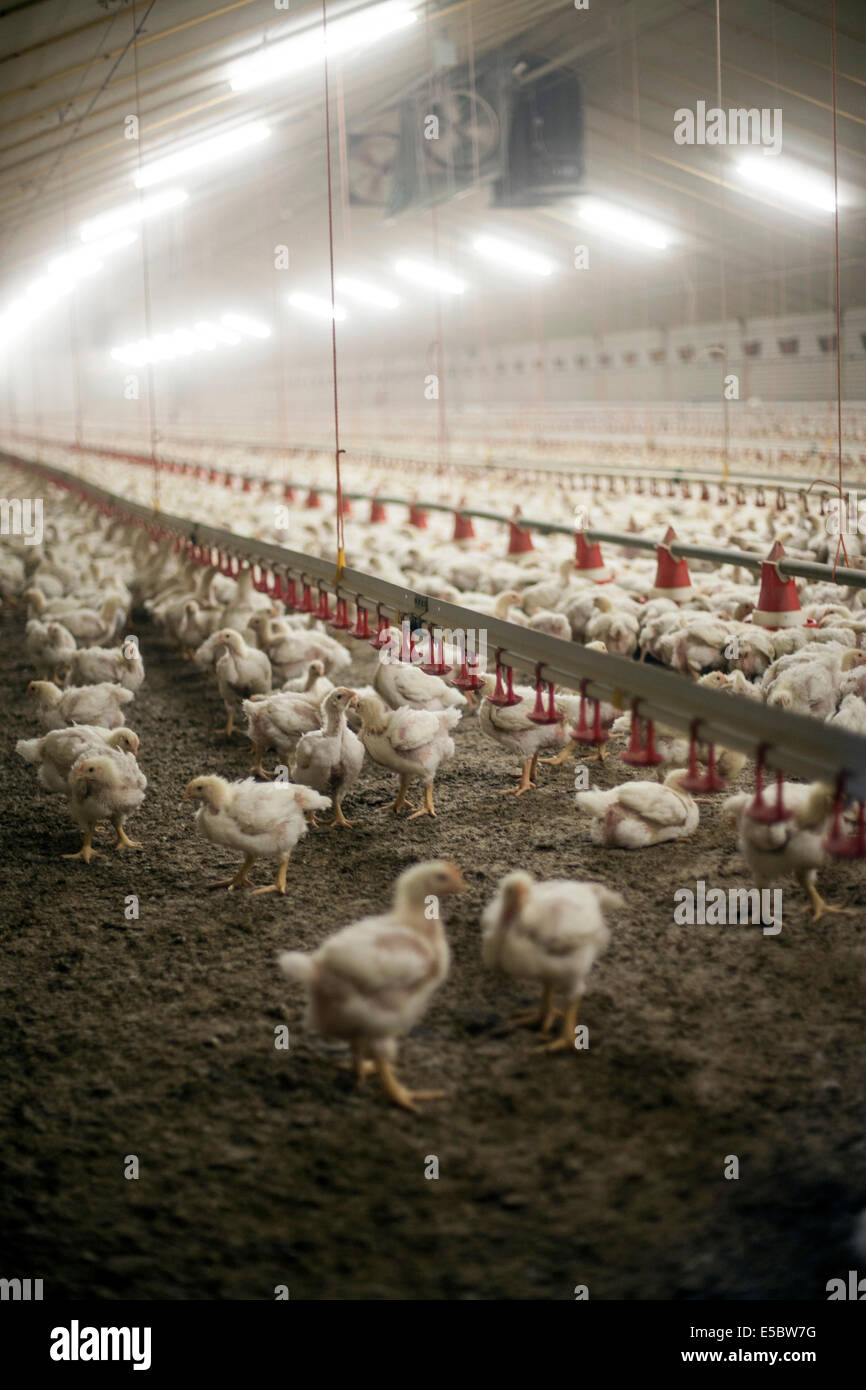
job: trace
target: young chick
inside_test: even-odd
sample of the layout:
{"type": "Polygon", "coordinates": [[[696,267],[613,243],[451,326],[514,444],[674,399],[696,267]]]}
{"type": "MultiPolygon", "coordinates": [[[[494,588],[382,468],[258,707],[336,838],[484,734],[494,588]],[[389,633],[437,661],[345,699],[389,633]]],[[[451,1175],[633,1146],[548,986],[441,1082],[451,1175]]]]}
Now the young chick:
{"type": "Polygon", "coordinates": [[[62,690],[51,682],[33,681],[27,687],[27,695],[37,701],[37,711],[40,724],[47,729],[57,729],[74,724],[98,725],[110,729],[117,728],[124,724],[123,707],[134,699],[133,694],[118,684],[105,682],[81,687],[72,687],[62,690]]]}
{"type": "Polygon", "coordinates": [[[26,625],[26,650],[28,659],[35,668],[40,678],[51,679],[59,668],[65,664],[76,649],[76,642],[74,637],[63,624],[58,621],[41,622],[37,619],[30,619],[26,625]]]}
{"type": "Polygon", "coordinates": [[[558,701],[555,707],[561,718],[555,723],[536,724],[529,717],[534,708],[535,692],[526,687],[515,687],[515,693],[521,697],[519,705],[503,706],[491,703],[488,697],[495,690],[495,678],[489,675],[484,678],[484,695],[479,710],[479,727],[484,734],[510,753],[517,755],[521,761],[521,780],[517,787],[504,789],[500,794],[520,795],[534,787],[539,754],[546,750],[561,750],[568,746],[565,709],[558,701]]]}
{"type": "Polygon", "coordinates": [[[229,628],[222,628],[209,640],[213,643],[215,655],[214,667],[220,692],[227,712],[227,721],[224,733],[229,737],[233,734],[236,703],[257,694],[268,694],[271,689],[271,664],[266,654],[247,644],[240,633],[229,628]]]}
{"type": "Polygon", "coordinates": [[[127,839],[123,822],[143,803],[147,780],[132,753],[107,748],[100,753],[85,752],[75,763],[69,776],[69,801],[70,813],[82,832],[83,842],[81,850],[74,854],[63,855],[67,859],[82,858],[86,864],[99,853],[92,848],[92,837],[96,824],[103,820],[110,820],[117,833],[116,848],[140,848],[139,843],[127,839]]]}
{"type": "Polygon", "coordinates": [[[460,712],[454,708],[440,711],[417,710],[407,707],[389,712],[377,695],[359,699],[358,708],[362,719],[361,740],[373,761],[400,774],[400,788],[396,799],[385,808],[399,813],[405,804],[410,780],[423,779],[425,789],[425,806],[409,815],[410,820],[422,815],[436,816],[433,798],[433,785],[439,765],[454,755],[455,745],[449,733],[460,720],[460,712]]]}
{"type": "Polygon", "coordinates": [[[593,816],[590,833],[592,843],[597,845],[635,849],[689,836],[696,830],[699,822],[699,810],[694,800],[679,784],[684,772],[678,769],[668,774],[662,785],[651,781],[628,781],[608,791],[593,790],[576,793],[575,801],[579,813],[593,816]]]}
{"type": "Polygon", "coordinates": [[[347,709],[357,704],[357,696],[350,689],[338,687],[325,697],[322,706],[324,727],[303,735],[297,745],[291,772],[292,781],[310,787],[333,798],[334,816],[329,828],[350,827],[354,822],[347,821],[342,810],[342,801],[349,788],[357,781],[364,760],[364,745],[347,724],[347,709]]]}
{"type": "Polygon", "coordinates": [[[76,761],[85,753],[99,753],[107,746],[136,756],[139,748],[139,738],[132,730],[124,726],[110,731],[102,727],[90,725],[76,725],[52,731],[39,738],[17,741],[16,752],[27,762],[38,766],[38,781],[47,791],[67,793],[69,774],[76,761]]]}
{"type": "Polygon", "coordinates": [[[307,831],[306,813],[330,807],[330,799],[309,788],[288,783],[262,784],[252,779],[230,782],[220,776],[201,776],[188,782],[183,799],[197,801],[196,824],[201,834],[212,842],[244,853],[244,862],[234,876],[209,886],[216,888],[254,887],[247,876],[254,863],[261,857],[277,858],[278,868],[274,884],[256,889],[256,893],[278,892],[285,896],[287,867],[292,850],[307,831]]]}
{"type": "Polygon", "coordinates": [[[315,699],[307,695],[280,692],[269,696],[260,696],[244,701],[242,708],[247,717],[247,734],[253,745],[253,762],[251,770],[257,776],[268,778],[274,775],[262,769],[262,756],[267,749],[273,747],[284,765],[288,766],[302,735],[319,729],[321,725],[321,707],[315,699]]]}
{"type": "Polygon", "coordinates": [[[549,1033],[556,1013],[554,1001],[558,995],[566,1004],[561,1035],[547,1047],[551,1051],[574,1047],[578,1008],[592,965],[610,939],[602,912],[624,907],[623,897],[600,884],[552,880],[538,884],[528,872],[514,872],[501,879],[498,893],[482,914],[482,956],[485,966],[513,976],[536,980],[542,983],[541,1009],[516,1021],[538,1023],[543,1033],[549,1033]]]}
{"type": "MultiPolygon", "coordinates": [[[[382,915],[366,918],[338,931],[313,953],[287,952],[280,954],[279,967],[289,979],[305,985],[308,993],[307,1024],[324,1036],[345,1040],[350,1046],[358,1081],[370,1070],[377,1070],[389,1098],[405,1109],[416,1110],[416,1100],[441,1097],[441,1092],[411,1092],[398,1081],[394,1068],[398,1037],[407,1034],[425,1013],[433,994],[447,976],[451,956],[439,913],[439,899],[463,891],[466,885],[458,868],[448,861],[434,861],[413,866],[400,875],[395,885],[392,910],[382,915]]],[[[434,717],[426,712],[416,712],[425,719],[434,717]]]]}
{"type": "Polygon", "coordinates": [[[817,921],[826,913],[850,914],[853,910],[829,905],[821,896],[816,885],[817,871],[828,861],[823,842],[828,830],[834,802],[834,791],[826,785],[785,782],[783,786],[783,803],[793,814],[790,819],[776,822],[757,822],[745,813],[752,800],[751,794],[743,793],[726,799],[721,809],[738,829],[740,850],[758,888],[766,888],[783,878],[794,876],[813,906],[813,920],[817,921]]]}

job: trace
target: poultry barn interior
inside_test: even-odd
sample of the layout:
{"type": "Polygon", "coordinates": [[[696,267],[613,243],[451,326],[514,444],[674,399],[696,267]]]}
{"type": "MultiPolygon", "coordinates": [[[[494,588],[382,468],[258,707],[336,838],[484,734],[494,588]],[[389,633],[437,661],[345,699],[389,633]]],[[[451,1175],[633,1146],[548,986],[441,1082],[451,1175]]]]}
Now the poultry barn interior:
{"type": "Polygon", "coordinates": [[[43,1280],[45,1300],[818,1301],[866,1255],[864,1026],[866,890],[866,25],[855,0],[458,0],[27,0],[0,6],[0,677],[4,698],[0,1280],[43,1280]]]}

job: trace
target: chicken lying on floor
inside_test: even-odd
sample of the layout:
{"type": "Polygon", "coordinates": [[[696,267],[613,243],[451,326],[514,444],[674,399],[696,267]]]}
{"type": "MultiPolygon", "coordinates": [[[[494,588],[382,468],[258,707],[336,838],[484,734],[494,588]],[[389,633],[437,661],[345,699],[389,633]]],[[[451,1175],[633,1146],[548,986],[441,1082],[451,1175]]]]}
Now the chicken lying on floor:
{"type": "Polygon", "coordinates": [[[66,859],[82,858],[86,864],[99,852],[92,849],[92,837],[96,824],[107,819],[114,826],[117,836],[115,848],[140,848],[139,843],[128,839],[124,827],[125,820],[143,803],[147,781],[133,754],[108,747],[101,753],[84,753],[75,763],[69,777],[69,806],[71,815],[81,829],[83,840],[82,849],[76,853],[64,855],[66,859]]]}
{"type": "Polygon", "coordinates": [[[395,801],[386,808],[399,813],[407,803],[406,799],[410,782],[416,779],[422,780],[425,788],[425,807],[411,813],[410,820],[425,814],[435,818],[433,787],[436,774],[442,762],[454,756],[455,746],[449,731],[459,723],[461,717],[458,709],[432,710],[417,710],[407,707],[392,711],[387,710],[377,694],[359,699],[357,707],[362,717],[361,740],[373,761],[400,774],[400,788],[395,801]]]}
{"type": "Polygon", "coordinates": [[[331,805],[330,799],[310,788],[289,783],[262,784],[251,778],[231,783],[222,777],[205,775],[191,780],[185,789],[184,799],[197,801],[196,824],[201,834],[211,842],[243,853],[244,861],[233,877],[210,886],[216,888],[254,887],[247,875],[258,858],[277,858],[278,868],[274,884],[255,889],[256,893],[277,892],[285,896],[287,867],[292,850],[307,831],[305,813],[325,809],[331,805]]]}
{"type": "Polygon", "coordinates": [[[770,822],[755,821],[746,812],[753,799],[751,793],[740,793],[725,800],[721,809],[738,829],[740,850],[757,887],[766,889],[785,877],[794,877],[808,897],[813,907],[813,920],[817,921],[826,913],[850,914],[853,910],[827,904],[819,893],[816,882],[818,870],[827,863],[828,855],[822,844],[829,830],[834,802],[834,791],[826,785],[785,782],[782,787],[783,805],[793,813],[790,819],[770,822]]]}
{"type": "Polygon", "coordinates": [[[137,642],[130,636],[121,647],[107,648],[96,646],[77,650],[70,654],[62,664],[66,671],[66,685],[71,686],[83,686],[105,682],[118,684],[135,693],[140,689],[145,677],[144,667],[137,642]]]}
{"type": "Polygon", "coordinates": [[[27,696],[37,701],[38,720],[45,729],[59,729],[67,725],[80,724],[97,725],[111,729],[124,725],[123,707],[134,699],[132,692],[117,684],[107,682],[62,690],[52,682],[32,681],[27,688],[27,696]]]}
{"type": "Polygon", "coordinates": [[[500,880],[499,891],[482,915],[482,956],[485,966],[516,977],[537,980],[542,984],[541,1009],[516,1021],[537,1023],[545,1034],[551,1030],[556,1013],[555,1000],[558,996],[565,1004],[561,1035],[546,1047],[551,1051],[574,1047],[578,1009],[593,963],[609,942],[609,932],[602,913],[624,907],[623,897],[600,884],[553,880],[539,883],[527,872],[513,872],[500,880]]]}
{"type": "Polygon", "coordinates": [[[667,775],[663,784],[652,781],[627,781],[608,791],[593,790],[576,793],[575,800],[578,812],[592,816],[590,835],[592,843],[597,845],[635,849],[689,836],[696,830],[699,822],[699,810],[693,798],[679,785],[685,773],[678,769],[667,775]]]}
{"type": "Polygon", "coordinates": [[[26,625],[26,650],[28,659],[36,669],[38,677],[50,680],[76,650],[76,642],[74,636],[58,621],[41,622],[37,619],[30,619],[26,625]]]}
{"type": "Polygon", "coordinates": [[[333,798],[334,816],[329,828],[349,827],[354,824],[346,819],[342,810],[342,801],[347,791],[357,781],[364,759],[364,745],[347,725],[347,710],[358,703],[356,694],[351,689],[336,687],[324,700],[322,706],[323,727],[304,734],[298,742],[291,770],[291,781],[310,787],[333,798]]]}
{"type": "Polygon", "coordinates": [[[365,918],[337,932],[312,953],[286,952],[279,955],[279,967],[289,979],[305,985],[308,993],[307,1024],[322,1035],[348,1042],[359,1082],[371,1070],[377,1070],[388,1097],[401,1107],[414,1110],[416,1100],[441,1097],[441,1092],[411,1092],[398,1081],[394,1068],[398,1037],[407,1034],[423,1015],[434,993],[447,977],[451,956],[439,913],[440,898],[463,891],[466,885],[458,868],[448,861],[433,861],[413,866],[400,875],[395,885],[392,910],[378,916],[365,918]]]}
{"type": "Polygon", "coordinates": [[[16,751],[25,761],[38,766],[38,781],[46,790],[67,794],[69,775],[73,766],[84,753],[101,753],[107,746],[136,756],[139,748],[139,738],[132,730],[124,726],[110,731],[104,727],[89,725],[77,725],[54,730],[39,738],[17,741],[16,751]]]}

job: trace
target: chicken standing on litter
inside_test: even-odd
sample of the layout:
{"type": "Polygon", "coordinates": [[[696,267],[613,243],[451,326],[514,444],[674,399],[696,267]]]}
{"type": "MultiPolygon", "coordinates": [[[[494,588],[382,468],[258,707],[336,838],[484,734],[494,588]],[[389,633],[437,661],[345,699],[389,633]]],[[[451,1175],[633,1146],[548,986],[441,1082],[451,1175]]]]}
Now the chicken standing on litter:
{"type": "Polygon", "coordinates": [[[398,1081],[394,1067],[398,1038],[408,1033],[424,1014],[434,993],[449,973],[450,953],[439,913],[440,898],[463,891],[466,885],[457,866],[447,861],[433,861],[413,866],[400,875],[395,885],[392,910],[378,916],[365,918],[337,932],[312,953],[286,952],[279,955],[279,967],[289,979],[305,985],[308,995],[307,1024],[323,1036],[345,1040],[350,1046],[356,1075],[360,1083],[368,1072],[377,1070],[388,1097],[403,1108],[416,1110],[416,1100],[439,1098],[443,1092],[410,1091],[398,1081]]]}

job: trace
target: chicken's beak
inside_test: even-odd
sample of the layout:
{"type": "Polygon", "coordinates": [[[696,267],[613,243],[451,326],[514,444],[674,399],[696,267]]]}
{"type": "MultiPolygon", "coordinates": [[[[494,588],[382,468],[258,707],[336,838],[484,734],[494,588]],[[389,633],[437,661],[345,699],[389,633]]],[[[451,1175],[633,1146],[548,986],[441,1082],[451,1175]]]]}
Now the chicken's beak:
{"type": "Polygon", "coordinates": [[[188,784],[184,790],[182,799],[186,801],[193,799],[191,788],[191,784],[188,784]]]}

